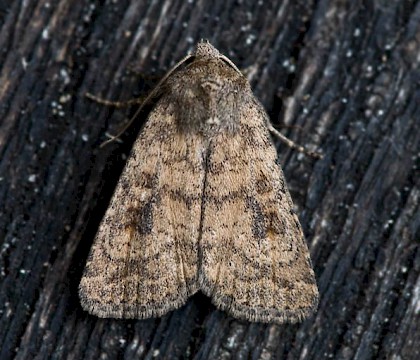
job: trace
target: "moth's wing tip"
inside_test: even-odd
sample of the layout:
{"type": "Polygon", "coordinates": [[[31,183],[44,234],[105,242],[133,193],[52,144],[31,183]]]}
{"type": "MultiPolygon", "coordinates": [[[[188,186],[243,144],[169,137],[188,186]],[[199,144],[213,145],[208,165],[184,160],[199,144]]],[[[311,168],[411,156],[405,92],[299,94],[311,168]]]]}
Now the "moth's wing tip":
{"type": "Polygon", "coordinates": [[[171,302],[163,302],[159,304],[144,305],[128,304],[119,304],[105,303],[91,297],[88,290],[81,282],[78,289],[79,299],[82,309],[92,315],[102,318],[127,319],[143,319],[154,318],[163,316],[169,312],[180,308],[187,303],[188,299],[198,291],[199,287],[197,283],[194,284],[188,288],[188,291],[181,295],[171,302]]]}
{"type": "Polygon", "coordinates": [[[86,298],[80,298],[80,303],[83,309],[91,315],[101,318],[128,319],[144,319],[155,318],[163,316],[170,312],[179,308],[186,304],[188,297],[180,299],[176,302],[154,306],[146,306],[139,307],[131,305],[125,305],[105,304],[86,298]]]}
{"type": "Polygon", "coordinates": [[[234,298],[222,293],[205,278],[205,276],[200,276],[200,290],[207,296],[211,298],[213,304],[219,309],[226,312],[229,315],[235,318],[251,322],[274,324],[293,324],[302,322],[312,316],[316,311],[318,307],[319,297],[318,290],[314,291],[312,298],[308,303],[308,306],[297,309],[289,310],[291,309],[259,308],[261,309],[249,306],[248,307],[238,304],[234,298]]]}

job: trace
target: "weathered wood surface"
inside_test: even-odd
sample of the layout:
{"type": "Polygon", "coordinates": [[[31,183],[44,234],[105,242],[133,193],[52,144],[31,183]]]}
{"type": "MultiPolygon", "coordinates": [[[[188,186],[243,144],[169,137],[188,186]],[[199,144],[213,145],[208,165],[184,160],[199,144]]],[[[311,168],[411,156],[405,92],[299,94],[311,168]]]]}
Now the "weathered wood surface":
{"type": "Polygon", "coordinates": [[[0,359],[41,359],[190,358],[201,359],[416,359],[420,358],[420,275],[420,206],[420,1],[356,1],[352,0],[308,1],[72,1],[18,0],[0,4],[0,319],[0,359]],[[83,312],[77,299],[77,287],[91,243],[142,119],[124,135],[124,143],[98,148],[107,131],[116,132],[131,113],[102,107],[84,98],[86,90],[110,99],[127,99],[142,93],[141,80],[126,70],[133,68],[146,75],[161,74],[182,57],[199,38],[207,38],[247,73],[257,94],[276,123],[290,125],[282,131],[309,148],[320,148],[326,156],[321,160],[309,159],[279,145],[279,155],[310,246],[321,295],[319,310],[314,317],[299,325],[271,326],[238,321],[215,309],[206,296],[197,293],[184,307],[161,318],[142,321],[100,320],[83,312]]]}

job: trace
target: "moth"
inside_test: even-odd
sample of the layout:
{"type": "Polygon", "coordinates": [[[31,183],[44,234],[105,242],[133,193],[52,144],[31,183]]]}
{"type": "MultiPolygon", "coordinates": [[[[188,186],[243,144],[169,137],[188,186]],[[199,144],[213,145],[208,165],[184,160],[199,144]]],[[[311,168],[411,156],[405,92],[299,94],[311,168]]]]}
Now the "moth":
{"type": "Polygon", "coordinates": [[[270,134],[271,127],[268,116],[252,92],[249,82],[235,65],[208,42],[200,41],[192,53],[175,66],[158,86],[157,99],[135,143],[94,241],[79,288],[81,306],[90,313],[99,317],[124,318],[142,318],[158,317],[185,304],[188,298],[199,290],[207,295],[218,308],[237,318],[255,322],[278,323],[301,321],[313,313],[318,304],[318,291],[307,245],[285,181],[270,134]]]}

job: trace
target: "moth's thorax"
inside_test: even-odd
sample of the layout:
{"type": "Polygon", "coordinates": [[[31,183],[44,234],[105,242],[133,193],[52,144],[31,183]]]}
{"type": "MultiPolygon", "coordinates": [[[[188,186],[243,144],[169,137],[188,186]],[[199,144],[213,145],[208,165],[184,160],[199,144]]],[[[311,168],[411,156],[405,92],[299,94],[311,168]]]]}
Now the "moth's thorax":
{"type": "Polygon", "coordinates": [[[173,75],[168,81],[168,99],[173,106],[172,110],[176,117],[180,130],[185,131],[196,131],[206,133],[218,131],[226,131],[235,132],[238,125],[238,113],[245,96],[252,93],[248,81],[243,75],[219,58],[198,58],[182,70],[173,75]]]}

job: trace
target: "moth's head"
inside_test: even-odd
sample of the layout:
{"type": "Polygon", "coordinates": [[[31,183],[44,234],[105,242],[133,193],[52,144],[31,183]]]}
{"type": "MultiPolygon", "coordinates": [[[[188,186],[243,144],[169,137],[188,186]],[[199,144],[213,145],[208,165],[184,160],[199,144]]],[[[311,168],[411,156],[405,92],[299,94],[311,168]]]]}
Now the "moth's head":
{"type": "Polygon", "coordinates": [[[214,46],[210,44],[208,40],[202,40],[196,44],[195,49],[191,55],[192,61],[198,61],[205,60],[203,61],[221,60],[235,70],[238,74],[242,76],[242,74],[233,62],[227,57],[219,52],[214,46]]]}
{"type": "Polygon", "coordinates": [[[208,58],[209,59],[213,59],[218,58],[222,56],[219,51],[206,40],[200,40],[202,41],[198,42],[192,55],[194,57],[197,59],[204,59],[208,58]]]}

